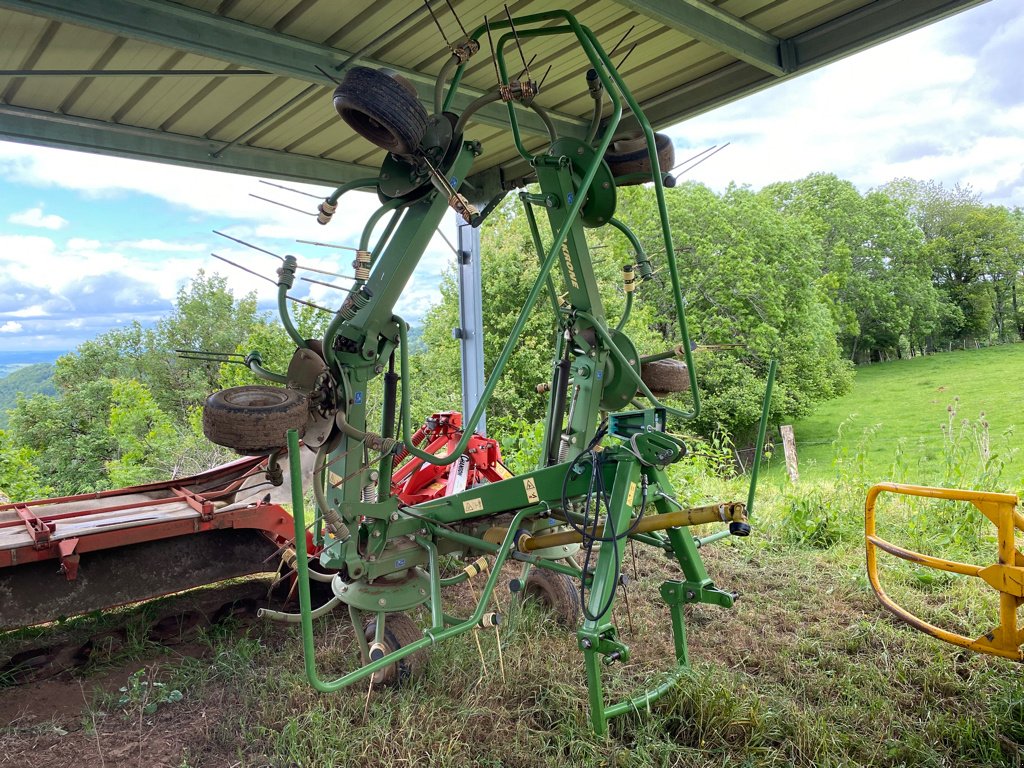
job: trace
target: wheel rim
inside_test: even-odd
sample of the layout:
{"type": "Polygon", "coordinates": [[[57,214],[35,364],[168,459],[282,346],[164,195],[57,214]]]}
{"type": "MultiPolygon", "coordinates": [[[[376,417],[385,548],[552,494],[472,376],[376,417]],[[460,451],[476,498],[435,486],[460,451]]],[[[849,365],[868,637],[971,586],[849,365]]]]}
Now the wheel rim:
{"type": "Polygon", "coordinates": [[[271,407],[285,403],[288,399],[287,392],[270,389],[267,390],[231,392],[225,395],[225,400],[231,405],[241,407],[271,407]]]}

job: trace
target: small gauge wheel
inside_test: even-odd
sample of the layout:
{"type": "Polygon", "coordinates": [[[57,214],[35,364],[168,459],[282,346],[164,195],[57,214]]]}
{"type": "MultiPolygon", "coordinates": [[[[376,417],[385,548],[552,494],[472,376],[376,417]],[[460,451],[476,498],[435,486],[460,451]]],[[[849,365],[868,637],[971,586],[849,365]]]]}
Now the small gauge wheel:
{"type": "Polygon", "coordinates": [[[224,389],[207,397],[203,412],[203,432],[210,441],[245,455],[264,455],[287,447],[287,430],[296,429],[301,437],[304,433],[309,413],[309,402],[306,396],[295,390],[263,385],[250,385],[224,389]]]}

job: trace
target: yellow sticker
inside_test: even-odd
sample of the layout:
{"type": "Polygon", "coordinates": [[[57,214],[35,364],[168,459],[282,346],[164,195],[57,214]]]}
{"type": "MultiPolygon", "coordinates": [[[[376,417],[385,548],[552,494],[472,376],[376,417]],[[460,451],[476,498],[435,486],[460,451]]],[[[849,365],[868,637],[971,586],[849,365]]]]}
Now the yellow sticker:
{"type": "Polygon", "coordinates": [[[528,502],[535,503],[539,501],[539,496],[537,492],[536,484],[534,478],[524,478],[524,486],[528,502]]]}
{"type": "Polygon", "coordinates": [[[329,479],[332,485],[336,487],[341,485],[343,482],[343,478],[335,473],[330,471],[329,475],[329,479]]]}
{"type": "Polygon", "coordinates": [[[481,499],[471,499],[463,502],[464,514],[468,514],[482,510],[484,505],[481,499]]]}
{"type": "Polygon", "coordinates": [[[627,497],[627,506],[633,506],[633,503],[637,486],[636,482],[631,482],[629,490],[627,497]]]}

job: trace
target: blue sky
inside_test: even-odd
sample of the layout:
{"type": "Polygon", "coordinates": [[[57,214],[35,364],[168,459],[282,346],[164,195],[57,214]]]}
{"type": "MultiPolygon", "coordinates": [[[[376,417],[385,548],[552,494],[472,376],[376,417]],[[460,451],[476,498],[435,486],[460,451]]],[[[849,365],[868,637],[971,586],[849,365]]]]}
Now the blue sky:
{"type": "MultiPolygon", "coordinates": [[[[294,244],[297,238],[353,244],[376,201],[360,195],[325,229],[310,218],[250,198],[251,192],[314,209],[314,200],[270,188],[251,178],[0,142],[0,352],[73,349],[79,342],[135,319],[150,324],[170,309],[176,291],[200,269],[226,274],[237,294],[255,289],[270,306],[273,287],[209,257],[211,250],[272,276],[275,261],[212,235],[215,228],[336,271],[347,273],[352,254],[294,244]]],[[[679,159],[718,143],[731,145],[686,176],[719,190],[731,182],[758,186],[819,171],[833,172],[865,189],[905,176],[971,185],[988,203],[1024,207],[1024,80],[1021,76],[1021,53],[1024,49],[1024,4],[1019,0],[993,0],[983,6],[671,128],[679,159]]],[[[401,301],[406,317],[419,317],[436,297],[436,284],[453,257],[441,237],[435,237],[401,301]]],[[[315,301],[334,305],[337,295],[313,285],[309,294],[315,301]]],[[[450,238],[455,227],[449,218],[443,226],[450,238]]],[[[321,195],[324,189],[303,187],[321,195]]]]}

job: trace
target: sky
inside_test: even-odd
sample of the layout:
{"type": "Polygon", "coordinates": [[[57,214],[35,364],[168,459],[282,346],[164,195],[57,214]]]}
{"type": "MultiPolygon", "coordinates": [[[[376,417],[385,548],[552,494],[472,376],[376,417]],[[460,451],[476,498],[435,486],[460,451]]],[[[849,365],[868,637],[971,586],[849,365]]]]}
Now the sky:
{"type": "MultiPolygon", "coordinates": [[[[217,229],[278,253],[293,253],[304,263],[343,273],[350,272],[350,252],[297,244],[302,239],[353,245],[377,201],[369,195],[348,195],[344,209],[326,229],[310,216],[259,201],[258,194],[315,212],[316,200],[242,176],[0,142],[0,353],[48,350],[61,353],[100,333],[136,320],[148,326],[171,309],[177,291],[201,270],[225,275],[237,296],[254,289],[266,307],[273,306],[274,285],[211,258],[211,251],[272,277],[276,260],[212,234],[217,229]]],[[[863,191],[903,176],[971,186],[986,203],[1024,207],[1024,4],[1019,0],[992,0],[986,4],[670,128],[679,161],[713,145],[730,145],[683,177],[720,190],[732,183],[760,186],[825,171],[850,180],[863,191]]],[[[398,313],[415,322],[436,299],[439,278],[455,257],[440,235],[434,237],[398,306],[398,313]]],[[[293,293],[335,307],[342,294],[318,285],[300,284],[293,293]]],[[[294,188],[322,198],[326,189],[290,184],[294,188]]],[[[454,240],[454,218],[449,215],[441,230],[454,240]]]]}

